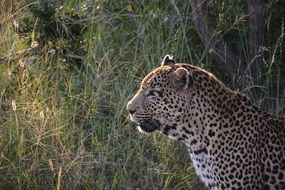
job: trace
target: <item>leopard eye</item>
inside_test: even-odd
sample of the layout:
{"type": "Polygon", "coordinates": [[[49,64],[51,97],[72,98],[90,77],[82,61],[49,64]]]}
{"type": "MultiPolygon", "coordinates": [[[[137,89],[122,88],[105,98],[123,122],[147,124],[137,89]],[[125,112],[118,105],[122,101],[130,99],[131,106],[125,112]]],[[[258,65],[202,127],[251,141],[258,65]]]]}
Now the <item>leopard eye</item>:
{"type": "Polygon", "coordinates": [[[162,90],[158,89],[153,89],[155,90],[149,90],[146,95],[148,97],[153,97],[160,96],[161,98],[162,94],[162,90]]]}
{"type": "Polygon", "coordinates": [[[154,90],[151,90],[145,95],[149,97],[151,96],[155,96],[156,95],[154,90]]]}

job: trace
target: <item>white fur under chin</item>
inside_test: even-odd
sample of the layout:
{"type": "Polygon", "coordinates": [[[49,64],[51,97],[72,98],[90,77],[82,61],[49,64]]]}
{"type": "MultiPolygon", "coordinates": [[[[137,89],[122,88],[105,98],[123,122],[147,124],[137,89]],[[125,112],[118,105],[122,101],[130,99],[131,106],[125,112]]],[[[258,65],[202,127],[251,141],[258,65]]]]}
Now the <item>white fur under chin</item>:
{"type": "Polygon", "coordinates": [[[143,130],[142,129],[140,126],[137,126],[137,128],[139,131],[140,132],[148,136],[151,134],[149,133],[148,133],[143,130]]]}

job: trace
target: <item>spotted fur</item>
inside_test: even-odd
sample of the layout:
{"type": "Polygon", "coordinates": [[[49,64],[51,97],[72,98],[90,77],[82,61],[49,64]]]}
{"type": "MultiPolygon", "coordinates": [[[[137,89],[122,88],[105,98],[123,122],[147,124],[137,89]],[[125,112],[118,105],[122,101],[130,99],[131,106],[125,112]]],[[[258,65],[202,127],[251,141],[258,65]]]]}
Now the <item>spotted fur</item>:
{"type": "Polygon", "coordinates": [[[217,190],[224,189],[275,189],[285,189],[285,116],[275,116],[264,112],[254,105],[250,99],[246,96],[228,88],[211,73],[198,67],[187,64],[176,64],[171,56],[166,58],[168,64],[163,64],[145,77],[142,82],[139,90],[133,98],[128,103],[127,108],[131,116],[131,120],[139,124],[139,129],[144,132],[150,133],[156,131],[164,134],[171,138],[181,141],[188,147],[196,172],[209,189],[213,189],[217,190]]]}

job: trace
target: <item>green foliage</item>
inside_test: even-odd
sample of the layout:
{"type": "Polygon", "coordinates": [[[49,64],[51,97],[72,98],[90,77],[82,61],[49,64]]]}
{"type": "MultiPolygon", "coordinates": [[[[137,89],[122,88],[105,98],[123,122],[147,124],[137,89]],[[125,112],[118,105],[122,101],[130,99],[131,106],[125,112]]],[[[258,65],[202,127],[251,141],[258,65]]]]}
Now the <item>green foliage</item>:
{"type": "MultiPolygon", "coordinates": [[[[152,69],[157,67],[164,54],[172,52],[178,61],[191,62],[212,70],[220,76],[224,75],[214,68],[212,57],[208,55],[195,32],[191,23],[190,5],[182,1],[172,3],[167,1],[109,1],[39,0],[37,1],[21,1],[2,9],[1,19],[0,56],[9,55],[39,43],[40,51],[27,57],[23,56],[0,63],[0,155],[0,189],[154,189],[200,189],[185,146],[157,134],[146,137],[138,133],[134,126],[127,120],[126,103],[138,87],[140,79],[152,69]]],[[[284,45],[282,23],[275,23],[277,3],[265,4],[267,27],[265,48],[268,53],[265,62],[268,66],[264,75],[266,79],[262,87],[266,93],[260,103],[274,112],[280,111],[284,75],[282,66],[284,45]],[[269,35],[273,30],[275,35],[269,35]]],[[[245,60],[247,55],[246,20],[246,10],[242,0],[237,2],[226,1],[221,5],[220,1],[213,1],[208,8],[209,14],[220,15],[215,22],[224,37],[234,46],[238,44],[237,50],[245,60]]],[[[251,84],[247,84],[241,87],[246,93],[251,84]]]]}

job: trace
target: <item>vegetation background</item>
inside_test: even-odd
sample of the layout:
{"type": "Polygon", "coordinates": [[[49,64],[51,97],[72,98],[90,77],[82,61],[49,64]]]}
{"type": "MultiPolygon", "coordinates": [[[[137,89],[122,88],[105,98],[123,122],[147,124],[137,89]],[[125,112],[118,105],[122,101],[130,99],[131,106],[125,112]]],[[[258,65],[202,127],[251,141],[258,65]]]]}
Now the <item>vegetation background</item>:
{"type": "MultiPolygon", "coordinates": [[[[201,66],[213,72],[232,88],[249,95],[263,108],[274,114],[284,113],[285,79],[284,44],[284,27],[285,5],[284,1],[273,0],[263,1],[262,9],[264,17],[263,69],[259,76],[260,81],[258,85],[245,72],[242,80],[235,79],[215,67],[215,60],[208,52],[194,29],[189,1],[183,0],[160,1],[132,0],[0,0],[0,156],[0,189],[199,189],[203,188],[196,176],[186,149],[183,145],[158,134],[147,136],[141,135],[127,119],[126,104],[138,87],[140,81],[148,72],[157,67],[165,54],[172,53],[178,61],[190,63],[201,66]]],[[[207,15],[212,18],[217,33],[224,38],[242,60],[249,61],[248,30],[248,11],[244,0],[212,0],[207,7],[207,15]]]]}

